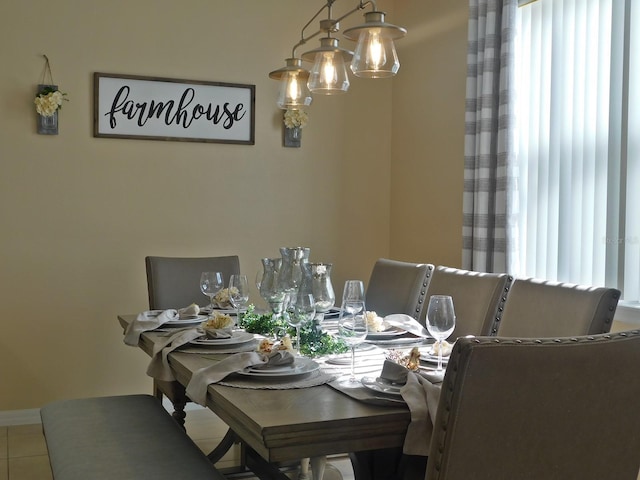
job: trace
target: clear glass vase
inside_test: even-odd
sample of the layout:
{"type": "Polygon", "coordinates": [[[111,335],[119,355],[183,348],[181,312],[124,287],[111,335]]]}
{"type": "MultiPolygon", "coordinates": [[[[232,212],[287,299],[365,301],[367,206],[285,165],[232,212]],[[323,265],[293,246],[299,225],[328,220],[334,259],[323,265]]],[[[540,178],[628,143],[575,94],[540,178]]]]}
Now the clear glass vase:
{"type": "Polygon", "coordinates": [[[299,294],[312,294],[316,303],[316,307],[317,317],[323,317],[335,304],[335,295],[331,279],[332,263],[303,263],[303,279],[299,290],[299,294]]]}
{"type": "Polygon", "coordinates": [[[281,247],[280,251],[282,259],[282,265],[278,277],[278,285],[283,292],[290,293],[297,293],[303,278],[303,264],[308,262],[310,249],[306,247],[281,247]]]}

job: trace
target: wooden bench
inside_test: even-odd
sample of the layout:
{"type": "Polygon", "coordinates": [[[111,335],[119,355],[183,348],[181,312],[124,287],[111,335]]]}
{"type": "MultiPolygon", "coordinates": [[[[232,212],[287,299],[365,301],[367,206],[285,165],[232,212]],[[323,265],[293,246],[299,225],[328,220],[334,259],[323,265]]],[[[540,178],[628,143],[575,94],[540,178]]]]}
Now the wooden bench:
{"type": "Polygon", "coordinates": [[[149,395],[125,395],[121,396],[77,399],[57,401],[44,406],[41,410],[42,425],[47,445],[54,480],[174,480],[178,479],[201,480],[225,480],[223,476],[162,406],[157,399],[149,395]]]}

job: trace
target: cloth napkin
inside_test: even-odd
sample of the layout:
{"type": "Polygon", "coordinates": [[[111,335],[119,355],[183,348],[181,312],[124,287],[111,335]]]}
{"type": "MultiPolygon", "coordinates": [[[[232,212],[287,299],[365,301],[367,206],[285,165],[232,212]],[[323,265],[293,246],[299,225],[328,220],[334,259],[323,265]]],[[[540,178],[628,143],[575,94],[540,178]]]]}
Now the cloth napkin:
{"type": "Polygon", "coordinates": [[[169,321],[178,319],[179,317],[178,311],[174,309],[163,310],[159,315],[157,312],[150,311],[146,311],[139,314],[136,319],[129,324],[125,332],[124,343],[131,346],[137,346],[139,342],[139,338],[142,332],[153,330],[159,327],[163,324],[169,321]]]}
{"type": "Polygon", "coordinates": [[[207,338],[216,339],[222,339],[231,338],[233,331],[231,327],[226,328],[217,329],[209,328],[203,328],[204,332],[207,338]]]}
{"type": "Polygon", "coordinates": [[[405,314],[391,314],[384,317],[384,321],[389,325],[397,327],[413,334],[417,336],[426,338],[430,338],[428,331],[416,320],[410,316],[405,314]]]}
{"type": "Polygon", "coordinates": [[[281,350],[266,354],[255,351],[251,352],[244,352],[232,355],[217,363],[197,370],[193,375],[186,388],[186,393],[191,400],[203,406],[206,406],[206,397],[208,385],[212,383],[216,383],[220,381],[230,374],[244,369],[251,366],[256,367],[260,366],[263,368],[269,366],[294,364],[295,359],[294,355],[289,352],[281,350]]]}
{"type": "Polygon", "coordinates": [[[400,394],[411,412],[411,421],[408,427],[403,450],[404,454],[411,455],[428,456],[429,447],[440,394],[440,386],[435,384],[442,381],[444,374],[432,372],[413,372],[394,362],[385,360],[380,377],[395,383],[404,384],[400,390],[400,394]]]}
{"type": "Polygon", "coordinates": [[[145,311],[139,314],[134,321],[129,324],[125,332],[124,343],[131,346],[138,346],[140,334],[146,331],[154,330],[169,321],[194,318],[199,314],[199,305],[193,304],[188,306],[180,309],[168,309],[163,311],[158,314],[158,311],[145,311]]]}
{"type": "Polygon", "coordinates": [[[179,347],[203,335],[201,328],[190,328],[188,329],[181,329],[172,335],[155,344],[152,354],[152,358],[147,370],[148,375],[159,380],[168,381],[174,381],[175,377],[172,372],[168,362],[168,354],[179,347]]]}

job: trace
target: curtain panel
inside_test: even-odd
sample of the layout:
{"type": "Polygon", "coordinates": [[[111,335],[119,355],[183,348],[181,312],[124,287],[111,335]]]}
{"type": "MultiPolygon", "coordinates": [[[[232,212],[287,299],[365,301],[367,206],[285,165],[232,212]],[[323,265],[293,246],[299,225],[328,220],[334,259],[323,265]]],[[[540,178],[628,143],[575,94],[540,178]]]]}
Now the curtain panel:
{"type": "Polygon", "coordinates": [[[462,264],[465,269],[487,272],[506,272],[511,252],[511,240],[518,232],[510,232],[515,205],[508,205],[507,190],[511,184],[508,178],[513,176],[513,130],[514,124],[513,105],[510,99],[510,86],[513,76],[513,41],[517,0],[470,0],[468,30],[468,36],[465,129],[464,185],[463,202],[463,245],[462,264]]]}

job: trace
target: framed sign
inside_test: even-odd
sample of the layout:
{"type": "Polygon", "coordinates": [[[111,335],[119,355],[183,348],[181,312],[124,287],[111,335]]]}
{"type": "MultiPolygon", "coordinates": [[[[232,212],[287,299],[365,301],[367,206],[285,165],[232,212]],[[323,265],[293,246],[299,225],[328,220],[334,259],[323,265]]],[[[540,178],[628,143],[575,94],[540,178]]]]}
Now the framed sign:
{"type": "Polygon", "coordinates": [[[94,77],[94,136],[99,137],[223,143],[253,145],[255,141],[255,85],[247,85],[138,76],[128,76],[95,72],[94,77]]]}

